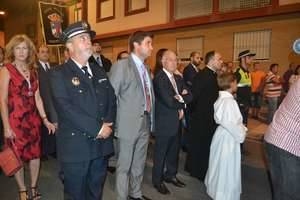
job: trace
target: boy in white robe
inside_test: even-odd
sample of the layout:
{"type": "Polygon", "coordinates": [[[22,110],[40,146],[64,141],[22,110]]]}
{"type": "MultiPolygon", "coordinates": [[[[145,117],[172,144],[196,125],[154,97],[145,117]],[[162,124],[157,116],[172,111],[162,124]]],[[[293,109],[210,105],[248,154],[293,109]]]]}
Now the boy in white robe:
{"type": "Polygon", "coordinates": [[[243,124],[242,116],[239,109],[238,105],[233,96],[237,89],[237,82],[234,74],[229,73],[225,73],[218,76],[218,84],[220,89],[219,96],[214,105],[214,118],[217,124],[219,125],[214,134],[210,148],[209,167],[205,179],[205,183],[208,195],[215,200],[239,200],[241,192],[241,161],[240,144],[245,140],[247,128],[243,124]]]}

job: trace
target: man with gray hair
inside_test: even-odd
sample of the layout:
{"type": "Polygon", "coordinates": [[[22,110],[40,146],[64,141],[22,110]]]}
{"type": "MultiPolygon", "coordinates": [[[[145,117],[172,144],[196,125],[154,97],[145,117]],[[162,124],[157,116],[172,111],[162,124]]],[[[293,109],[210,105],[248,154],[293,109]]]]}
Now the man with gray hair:
{"type": "Polygon", "coordinates": [[[172,51],[168,50],[163,53],[162,60],[163,68],[156,75],[153,80],[154,84],[156,100],[156,110],[155,114],[156,122],[156,131],[153,133],[155,137],[154,160],[152,178],[152,183],[159,193],[164,194],[169,194],[170,192],[164,183],[165,182],[171,183],[177,187],[185,187],[185,184],[176,177],[177,173],[179,148],[181,130],[181,121],[184,115],[183,110],[186,104],[192,101],[192,95],[188,88],[185,84],[181,76],[175,74],[177,67],[177,59],[176,54],[172,51]]]}
{"type": "Polygon", "coordinates": [[[59,120],[57,135],[57,156],[64,175],[64,199],[77,200],[97,200],[102,199],[102,190],[104,183],[106,174],[108,159],[108,155],[113,154],[112,131],[116,112],[114,91],[104,70],[98,66],[87,62],[92,53],[91,38],[95,36],[95,32],[90,30],[89,25],[85,22],[77,22],[68,26],[64,31],[60,39],[64,42],[69,50],[70,58],[67,62],[56,68],[51,73],[51,83],[55,107],[58,111],[58,122],[59,120]]]}

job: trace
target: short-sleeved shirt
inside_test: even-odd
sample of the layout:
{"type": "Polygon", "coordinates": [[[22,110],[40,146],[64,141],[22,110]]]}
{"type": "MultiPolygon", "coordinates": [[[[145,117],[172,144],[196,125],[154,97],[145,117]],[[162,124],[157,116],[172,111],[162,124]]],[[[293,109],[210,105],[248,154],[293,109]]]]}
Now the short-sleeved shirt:
{"type": "Polygon", "coordinates": [[[261,90],[261,85],[266,75],[266,73],[262,71],[258,70],[260,71],[257,71],[251,72],[251,77],[252,81],[251,86],[251,92],[259,92],[260,88],[261,90]]]}

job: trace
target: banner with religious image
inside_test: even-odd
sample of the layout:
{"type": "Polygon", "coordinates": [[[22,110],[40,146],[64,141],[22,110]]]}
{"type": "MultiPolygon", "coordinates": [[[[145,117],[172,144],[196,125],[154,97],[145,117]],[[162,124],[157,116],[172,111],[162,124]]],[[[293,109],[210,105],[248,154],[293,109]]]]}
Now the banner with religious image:
{"type": "Polygon", "coordinates": [[[68,7],[55,4],[47,3],[43,2],[39,2],[40,16],[40,18],[42,26],[42,35],[43,33],[44,40],[47,45],[61,45],[61,43],[59,39],[60,35],[65,28],[66,28],[68,24],[67,8],[68,7]]]}

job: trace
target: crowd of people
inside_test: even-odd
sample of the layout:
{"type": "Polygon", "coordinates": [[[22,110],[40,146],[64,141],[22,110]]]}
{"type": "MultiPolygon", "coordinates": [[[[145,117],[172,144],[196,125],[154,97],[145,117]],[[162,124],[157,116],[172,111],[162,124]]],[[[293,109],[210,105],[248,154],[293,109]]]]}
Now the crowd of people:
{"type": "Polygon", "coordinates": [[[300,134],[300,98],[300,90],[299,69],[293,63],[282,79],[278,74],[278,63],[271,64],[268,73],[263,72],[259,63],[253,63],[254,53],[247,50],[238,53],[239,65],[235,70],[232,62],[224,63],[220,52],[210,51],[202,58],[200,52],[191,52],[190,62],[180,73],[176,52],[165,48],[158,50],[153,74],[145,61],[150,57],[153,50],[153,33],[142,31],[134,32],[129,39],[129,52],[123,51],[118,54],[116,62],[112,64],[110,60],[102,55],[100,42],[92,42],[95,33],[86,22],[76,22],[65,29],[59,40],[65,45],[64,60],[59,66],[49,63],[49,48],[43,44],[36,50],[31,40],[25,35],[15,35],[4,48],[0,48],[0,103],[5,145],[14,144],[22,161],[29,164],[31,185],[27,188],[24,182],[24,167],[14,174],[18,186],[20,200],[36,200],[42,198],[37,186],[40,167],[40,159],[50,156],[57,158],[60,170],[59,176],[64,186],[64,199],[77,200],[101,200],[107,170],[116,173],[116,200],[148,200],[152,198],[143,195],[142,184],[150,136],[154,138],[154,147],[152,177],[153,187],[163,195],[170,195],[170,191],[165,183],[170,183],[176,187],[183,188],[187,185],[177,177],[179,154],[181,147],[187,152],[185,170],[206,185],[208,195],[216,200],[238,200],[242,191],[241,182],[241,145],[246,137],[249,109],[254,119],[258,119],[262,100],[266,99],[268,106],[268,116],[267,121],[270,125],[265,138],[271,177],[275,199],[299,199],[299,186],[296,181],[300,179],[300,134]],[[116,160],[116,168],[109,166],[109,160],[116,160]],[[203,61],[205,66],[200,67],[203,61]]]}

